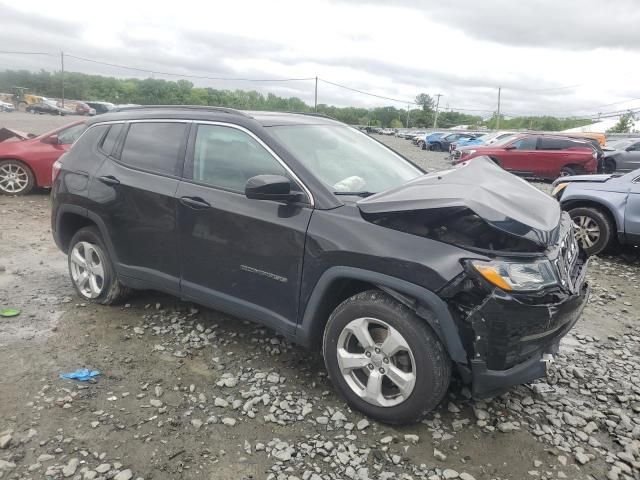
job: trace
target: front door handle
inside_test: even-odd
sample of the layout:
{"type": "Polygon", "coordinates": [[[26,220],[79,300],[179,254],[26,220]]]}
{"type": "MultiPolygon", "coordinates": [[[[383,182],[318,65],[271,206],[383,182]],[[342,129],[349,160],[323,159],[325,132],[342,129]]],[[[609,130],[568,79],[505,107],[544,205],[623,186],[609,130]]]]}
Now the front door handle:
{"type": "Polygon", "coordinates": [[[199,197],[192,197],[184,196],[179,199],[180,203],[187,207],[198,210],[208,209],[212,206],[206,201],[199,197]]]}
{"type": "Polygon", "coordinates": [[[107,185],[113,186],[121,184],[120,183],[120,182],[116,177],[109,175],[107,176],[102,176],[98,178],[99,181],[107,185]]]}

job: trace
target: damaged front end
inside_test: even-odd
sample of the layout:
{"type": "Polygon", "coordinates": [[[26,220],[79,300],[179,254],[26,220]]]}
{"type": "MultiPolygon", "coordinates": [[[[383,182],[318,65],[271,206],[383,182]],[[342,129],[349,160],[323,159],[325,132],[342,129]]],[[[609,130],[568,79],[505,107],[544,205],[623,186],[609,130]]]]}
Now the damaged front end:
{"type": "Polygon", "coordinates": [[[358,202],[363,217],[374,224],[458,246],[468,251],[468,255],[454,259],[462,264],[464,271],[437,294],[447,303],[468,358],[468,365],[458,365],[463,378],[471,383],[473,394],[478,397],[499,394],[510,386],[527,382],[545,375],[547,360],[557,351],[560,340],[577,321],[588,299],[589,289],[585,280],[587,257],[576,241],[571,218],[562,212],[554,199],[496,166],[488,159],[478,158],[459,168],[421,177],[401,188],[373,196],[358,202]]]}

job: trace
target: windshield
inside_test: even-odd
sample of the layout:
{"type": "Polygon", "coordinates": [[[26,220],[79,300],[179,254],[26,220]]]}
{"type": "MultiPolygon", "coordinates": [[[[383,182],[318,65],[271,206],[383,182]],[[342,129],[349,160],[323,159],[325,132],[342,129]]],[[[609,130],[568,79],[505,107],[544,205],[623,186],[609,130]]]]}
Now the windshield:
{"type": "Polygon", "coordinates": [[[493,143],[492,146],[498,146],[503,145],[510,142],[519,136],[516,134],[512,135],[510,135],[503,138],[493,143]]]}
{"type": "Polygon", "coordinates": [[[295,125],[269,127],[270,133],[275,137],[302,163],[315,175],[337,193],[375,193],[395,187],[423,174],[418,168],[402,158],[391,150],[362,133],[349,127],[337,125],[295,125]]]}
{"type": "Polygon", "coordinates": [[[606,143],[606,147],[604,148],[611,149],[618,149],[622,150],[626,148],[633,143],[636,140],[618,139],[606,143]]]}

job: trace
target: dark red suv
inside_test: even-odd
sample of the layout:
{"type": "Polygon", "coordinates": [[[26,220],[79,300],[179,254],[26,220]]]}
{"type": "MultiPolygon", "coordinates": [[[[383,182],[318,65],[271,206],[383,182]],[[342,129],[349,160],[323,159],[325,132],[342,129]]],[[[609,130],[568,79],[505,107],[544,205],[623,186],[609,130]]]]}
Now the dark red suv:
{"type": "Polygon", "coordinates": [[[487,156],[506,170],[521,176],[548,179],[552,180],[560,176],[572,175],[597,172],[597,153],[591,145],[586,141],[560,136],[529,134],[520,134],[487,146],[473,146],[465,147],[453,153],[453,163],[457,164],[481,156],[487,156]]]}

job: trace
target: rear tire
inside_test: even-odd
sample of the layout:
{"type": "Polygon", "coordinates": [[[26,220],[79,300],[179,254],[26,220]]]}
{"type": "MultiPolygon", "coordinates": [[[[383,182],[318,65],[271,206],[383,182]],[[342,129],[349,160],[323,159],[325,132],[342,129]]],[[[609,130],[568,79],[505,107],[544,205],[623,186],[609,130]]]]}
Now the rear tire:
{"type": "Polygon", "coordinates": [[[35,187],[35,176],[29,167],[21,161],[15,160],[5,160],[0,162],[0,193],[7,195],[26,195],[35,187]]]}
{"type": "Polygon", "coordinates": [[[443,345],[425,320],[419,318],[408,308],[379,290],[368,290],[346,300],[337,307],[331,315],[325,329],[323,341],[323,353],[326,367],[334,385],[350,406],[379,421],[391,424],[403,424],[415,422],[437,406],[447,392],[451,375],[451,361],[443,345]]]}
{"type": "Polygon", "coordinates": [[[595,255],[601,253],[612,245],[615,240],[613,236],[615,232],[615,227],[607,215],[598,209],[590,207],[579,207],[569,211],[569,214],[573,220],[576,228],[576,236],[579,243],[588,255],[595,255]]]}
{"type": "Polygon", "coordinates": [[[577,175],[580,173],[577,167],[573,166],[565,166],[561,168],[560,175],[561,177],[566,176],[572,176],[577,175]]]}
{"type": "Polygon", "coordinates": [[[70,278],[77,293],[85,301],[107,305],[120,303],[130,294],[130,290],[118,280],[111,258],[98,229],[93,226],[80,229],[73,237],[69,245],[68,256],[68,263],[70,278]]]}

